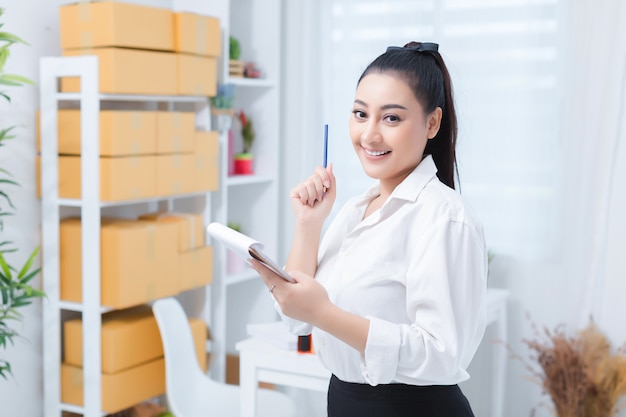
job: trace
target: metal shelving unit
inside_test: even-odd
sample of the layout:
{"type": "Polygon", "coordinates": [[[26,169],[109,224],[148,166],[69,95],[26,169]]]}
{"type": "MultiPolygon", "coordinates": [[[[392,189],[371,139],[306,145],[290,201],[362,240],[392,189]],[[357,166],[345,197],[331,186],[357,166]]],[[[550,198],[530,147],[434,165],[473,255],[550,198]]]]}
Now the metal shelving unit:
{"type": "MultiPolygon", "coordinates": [[[[111,202],[100,201],[99,143],[99,114],[101,102],[132,101],[146,103],[166,103],[169,107],[176,103],[194,103],[199,115],[207,105],[207,97],[197,96],[108,95],[99,93],[99,66],[97,56],[81,56],[76,57],[45,57],[40,60],[41,158],[42,218],[42,259],[43,287],[47,297],[43,305],[43,318],[44,416],[49,417],[60,417],[63,411],[78,413],[86,417],[99,417],[105,414],[102,410],[101,387],[101,338],[102,314],[114,309],[101,305],[100,269],[100,219],[104,208],[146,203],[155,204],[160,208],[171,209],[175,200],[191,197],[204,200],[203,216],[207,224],[211,217],[211,192],[203,192],[164,197],[111,202]],[[58,134],[57,112],[61,102],[74,102],[81,106],[81,178],[88,179],[81,182],[81,199],[59,199],[58,180],[58,134]],[[79,209],[82,221],[82,303],[68,302],[60,300],[60,279],[59,240],[61,213],[64,207],[79,209]],[[83,407],[61,403],[60,371],[62,359],[62,314],[63,310],[82,313],[83,324],[83,407]],[[81,93],[62,93],[58,91],[58,79],[65,77],[81,77],[81,93]]],[[[205,306],[203,315],[208,323],[211,318],[209,306],[205,306]]],[[[210,287],[206,286],[206,300],[211,300],[210,287]]],[[[210,128],[208,117],[204,127],[210,128]]]]}

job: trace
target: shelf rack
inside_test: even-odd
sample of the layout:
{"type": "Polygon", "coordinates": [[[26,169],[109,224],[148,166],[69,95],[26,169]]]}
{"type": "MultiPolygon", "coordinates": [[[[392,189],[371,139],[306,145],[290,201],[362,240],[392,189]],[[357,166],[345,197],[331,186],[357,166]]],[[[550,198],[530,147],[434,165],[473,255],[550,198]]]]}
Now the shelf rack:
{"type": "MultiPolygon", "coordinates": [[[[42,218],[42,261],[43,287],[47,297],[43,305],[43,330],[44,410],[45,417],[60,417],[63,411],[81,414],[85,417],[99,417],[107,414],[102,411],[101,387],[101,342],[102,314],[114,310],[101,304],[100,271],[100,227],[101,209],[143,203],[153,203],[170,208],[174,200],[191,197],[204,199],[204,220],[208,222],[211,217],[211,201],[209,192],[111,202],[100,201],[99,143],[99,115],[101,102],[131,101],[147,103],[167,103],[171,106],[176,103],[195,103],[197,115],[205,110],[208,115],[207,96],[193,96],[121,95],[99,93],[99,65],[97,56],[80,56],[76,57],[43,57],[40,61],[41,160],[42,218]],[[81,178],[89,178],[89,181],[81,181],[81,199],[59,199],[58,180],[58,131],[57,110],[60,102],[75,102],[80,104],[81,140],[81,178]],[[80,208],[82,223],[81,231],[82,245],[82,302],[78,303],[60,300],[60,262],[59,243],[61,212],[62,206],[80,208]],[[60,371],[62,359],[61,339],[62,311],[80,312],[85,325],[83,331],[83,406],[61,403],[60,371]],[[81,80],[81,93],[64,93],[58,91],[59,78],[78,76],[81,80]]],[[[208,323],[211,319],[209,306],[203,306],[204,316],[208,323]]],[[[210,288],[205,286],[207,300],[211,299],[210,288]]],[[[210,121],[206,121],[205,128],[210,128],[210,121]]]]}

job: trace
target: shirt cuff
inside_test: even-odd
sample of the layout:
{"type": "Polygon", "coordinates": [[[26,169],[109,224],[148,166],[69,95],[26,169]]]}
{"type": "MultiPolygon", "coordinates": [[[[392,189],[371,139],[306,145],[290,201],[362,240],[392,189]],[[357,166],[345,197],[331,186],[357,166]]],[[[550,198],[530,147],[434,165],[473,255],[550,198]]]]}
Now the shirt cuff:
{"type": "Polygon", "coordinates": [[[295,335],[306,335],[311,334],[313,326],[305,322],[293,319],[285,315],[282,311],[278,303],[274,300],[274,308],[278,313],[282,321],[290,332],[295,335]]]}
{"type": "Polygon", "coordinates": [[[366,345],[364,354],[361,358],[361,373],[367,383],[373,386],[390,383],[394,380],[399,362],[399,347],[401,343],[400,333],[397,325],[377,318],[368,316],[370,323],[366,345]]]}

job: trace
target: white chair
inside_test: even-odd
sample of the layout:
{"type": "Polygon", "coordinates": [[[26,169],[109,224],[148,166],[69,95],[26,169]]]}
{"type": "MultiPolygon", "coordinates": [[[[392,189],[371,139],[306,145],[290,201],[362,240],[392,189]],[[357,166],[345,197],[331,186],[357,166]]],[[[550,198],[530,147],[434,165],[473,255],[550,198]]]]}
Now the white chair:
{"type": "MultiPolygon", "coordinates": [[[[177,417],[208,417],[212,416],[231,417],[241,416],[240,403],[240,394],[238,386],[218,382],[212,379],[202,371],[198,363],[187,316],[179,302],[173,298],[166,298],[155,301],[152,308],[160,330],[164,351],[165,360],[167,400],[171,411],[177,417]]],[[[258,416],[287,417],[295,416],[295,405],[289,397],[280,392],[267,389],[258,389],[258,416]]]]}

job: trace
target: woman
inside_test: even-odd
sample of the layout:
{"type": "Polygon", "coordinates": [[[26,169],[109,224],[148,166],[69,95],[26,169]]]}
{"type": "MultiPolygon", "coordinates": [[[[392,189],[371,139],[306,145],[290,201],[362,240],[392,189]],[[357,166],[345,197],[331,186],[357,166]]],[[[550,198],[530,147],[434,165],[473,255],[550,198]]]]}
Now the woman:
{"type": "Polygon", "coordinates": [[[363,416],[474,416],[457,384],[469,378],[466,370],[484,334],[487,257],[482,227],[454,189],[456,166],[455,150],[457,127],[450,77],[436,44],[411,42],[403,47],[390,47],[367,67],[358,82],[350,123],[350,136],[365,173],[379,181],[362,195],[349,200],[336,216],[320,243],[322,227],[335,201],[336,185],[331,165],[326,169],[318,167],[312,176],[292,189],[290,195],[296,220],[294,238],[285,269],[297,280],[295,284],[284,281],[254,261],[253,266],[264,280],[291,330],[299,335],[313,331],[313,344],[321,361],[332,373],[328,395],[328,413],[330,417],[363,416]]]}

